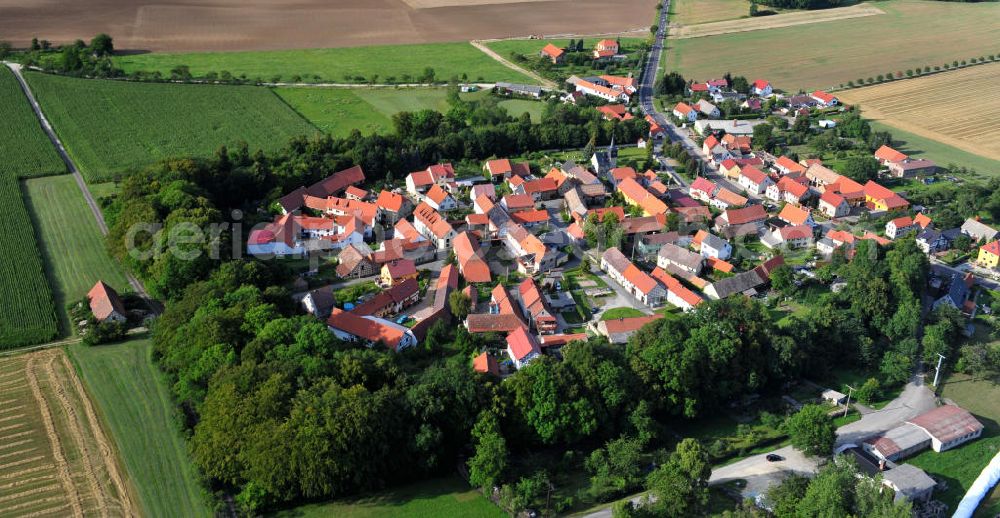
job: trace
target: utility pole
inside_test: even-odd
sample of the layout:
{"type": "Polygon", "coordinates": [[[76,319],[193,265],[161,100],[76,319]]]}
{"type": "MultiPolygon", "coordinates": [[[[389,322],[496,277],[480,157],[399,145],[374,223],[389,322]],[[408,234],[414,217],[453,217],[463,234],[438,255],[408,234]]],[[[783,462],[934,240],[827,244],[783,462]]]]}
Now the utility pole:
{"type": "Polygon", "coordinates": [[[849,409],[850,400],[852,393],[854,389],[852,386],[848,385],[847,386],[849,389],[849,393],[847,397],[847,401],[845,405],[844,417],[846,417],[848,413],[849,409]]]}
{"type": "Polygon", "coordinates": [[[941,369],[942,363],[945,358],[946,357],[938,353],[939,359],[936,367],[936,371],[933,383],[933,387],[937,388],[941,369]]]}

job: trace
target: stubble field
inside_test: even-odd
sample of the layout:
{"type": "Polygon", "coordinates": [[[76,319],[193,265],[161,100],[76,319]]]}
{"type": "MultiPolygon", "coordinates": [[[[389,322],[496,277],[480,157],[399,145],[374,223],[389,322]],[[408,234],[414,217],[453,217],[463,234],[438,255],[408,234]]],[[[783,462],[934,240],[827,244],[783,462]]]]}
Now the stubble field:
{"type": "Polygon", "coordinates": [[[18,46],[25,46],[34,36],[60,43],[90,37],[100,32],[111,34],[115,39],[117,48],[161,51],[264,50],[462,41],[479,38],[501,38],[534,34],[613,33],[649,26],[656,0],[541,0],[513,2],[509,0],[303,0],[293,2],[282,0],[206,0],[194,3],[184,0],[163,0],[155,3],[114,0],[84,0],[55,4],[46,0],[0,1],[0,34],[18,46]]]}
{"type": "Polygon", "coordinates": [[[726,71],[752,79],[764,78],[785,91],[831,87],[860,79],[917,67],[942,65],[953,61],[1000,53],[1000,2],[963,3],[913,0],[901,0],[876,4],[887,14],[803,25],[684,39],[669,39],[665,66],[681,73],[684,77],[699,80],[722,76],[726,71]]]}
{"type": "Polygon", "coordinates": [[[843,91],[837,94],[842,102],[860,105],[865,116],[912,133],[933,139],[984,157],[1000,161],[1000,97],[983,94],[982,85],[994,85],[1000,82],[1000,63],[991,63],[922,77],[843,91]]]}
{"type": "Polygon", "coordinates": [[[5,517],[75,516],[133,516],[137,514],[130,496],[130,491],[116,463],[114,448],[101,428],[96,413],[63,350],[59,348],[0,358],[0,508],[5,517]]]}

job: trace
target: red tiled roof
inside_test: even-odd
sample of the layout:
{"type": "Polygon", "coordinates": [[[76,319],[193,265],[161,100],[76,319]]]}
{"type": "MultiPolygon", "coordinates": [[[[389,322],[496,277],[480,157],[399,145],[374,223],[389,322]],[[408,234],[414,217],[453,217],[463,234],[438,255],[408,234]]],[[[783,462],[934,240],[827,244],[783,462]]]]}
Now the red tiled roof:
{"type": "Polygon", "coordinates": [[[909,216],[902,216],[904,217],[899,217],[892,220],[889,222],[892,224],[898,229],[910,226],[912,225],[913,221],[909,216]]]}
{"type": "Polygon", "coordinates": [[[655,315],[614,319],[603,321],[609,334],[614,334],[632,332],[637,330],[649,323],[664,317],[660,314],[655,315]]]}
{"type": "Polygon", "coordinates": [[[380,342],[395,350],[405,334],[403,330],[391,325],[380,319],[366,318],[334,307],[330,316],[327,321],[327,325],[344,332],[375,343],[380,342]]]}
{"type": "Polygon", "coordinates": [[[398,212],[403,208],[404,199],[402,195],[396,194],[386,190],[382,190],[379,194],[375,204],[380,208],[392,212],[398,212]]]}
{"type": "Polygon", "coordinates": [[[919,226],[923,229],[927,228],[932,222],[931,218],[927,216],[923,213],[918,213],[913,219],[913,223],[919,226]]]}
{"type": "Polygon", "coordinates": [[[869,180],[863,187],[865,196],[867,196],[876,199],[884,200],[896,196],[895,192],[871,180],[869,180]]]}
{"type": "Polygon", "coordinates": [[[453,247],[456,258],[460,265],[461,273],[468,283],[484,283],[491,282],[491,277],[489,267],[483,259],[478,241],[467,232],[462,232],[453,240],[453,247]]]}
{"type": "Polygon", "coordinates": [[[802,239],[812,237],[812,229],[806,225],[791,225],[780,228],[779,232],[783,240],[802,239]]]}
{"type": "Polygon", "coordinates": [[[838,207],[845,202],[844,198],[831,190],[826,190],[820,198],[821,201],[829,204],[835,207],[838,207]]]}
{"type": "Polygon", "coordinates": [[[780,166],[786,169],[791,173],[798,172],[804,172],[806,168],[800,164],[794,161],[788,157],[783,155],[775,162],[775,165],[780,166]]]}
{"type": "Polygon", "coordinates": [[[310,195],[321,197],[333,195],[351,185],[362,183],[365,179],[365,175],[360,165],[357,165],[350,168],[337,172],[326,178],[307,188],[310,195]]]}
{"type": "Polygon", "coordinates": [[[425,226],[429,228],[434,235],[439,238],[444,238],[448,233],[453,231],[452,226],[434,209],[422,201],[416,208],[414,212],[414,218],[420,220],[425,226]]]}
{"type": "Polygon", "coordinates": [[[503,197],[503,199],[507,207],[512,210],[522,208],[533,208],[535,205],[533,198],[528,194],[520,195],[510,194],[503,197]]]}
{"type": "Polygon", "coordinates": [[[470,333],[503,332],[510,332],[522,327],[524,324],[518,316],[513,314],[493,314],[484,313],[480,314],[470,314],[467,318],[466,323],[470,333]]]}
{"type": "Polygon", "coordinates": [[[417,274],[414,261],[407,259],[399,259],[385,264],[383,267],[392,279],[397,279],[417,274]]]}
{"type": "Polygon", "coordinates": [[[549,214],[546,210],[538,209],[515,212],[510,215],[511,219],[516,222],[522,224],[541,223],[550,219],[549,214]]]}
{"type": "Polygon", "coordinates": [[[778,218],[793,225],[801,225],[805,224],[809,216],[809,211],[799,207],[787,203],[779,214],[778,218]]]}
{"type": "Polygon", "coordinates": [[[663,285],[669,291],[689,304],[695,306],[704,301],[702,298],[683,285],[680,281],[658,266],[652,271],[652,276],[663,285]]]}
{"type": "Polygon", "coordinates": [[[768,177],[767,175],[755,167],[747,165],[743,167],[740,172],[741,176],[748,178],[752,183],[758,185],[764,182],[768,177]]]}
{"type": "Polygon", "coordinates": [[[835,98],[834,96],[826,92],[819,90],[815,90],[817,91],[812,92],[811,96],[821,101],[826,104],[831,103],[835,98]]]}
{"type": "Polygon", "coordinates": [[[751,222],[762,220],[767,218],[767,213],[761,205],[752,205],[748,207],[736,209],[727,209],[724,213],[725,219],[729,225],[739,225],[751,222]]]}
{"type": "Polygon", "coordinates": [[[564,50],[550,43],[549,43],[541,49],[541,52],[547,55],[552,58],[558,58],[564,54],[566,54],[564,50]]]}
{"type": "Polygon", "coordinates": [[[551,178],[547,178],[543,177],[543,178],[532,180],[525,183],[524,187],[526,194],[540,193],[556,191],[558,187],[556,181],[551,178]]]}
{"type": "Polygon", "coordinates": [[[887,145],[882,145],[874,154],[875,157],[881,161],[890,162],[900,162],[905,160],[909,157],[906,154],[902,153],[887,145]]]}
{"type": "Polygon", "coordinates": [[[506,341],[514,359],[521,360],[533,353],[537,354],[540,353],[540,347],[536,338],[531,334],[526,331],[524,327],[518,327],[507,335],[506,341]]]}
{"type": "Polygon", "coordinates": [[[716,185],[705,177],[697,177],[694,182],[690,186],[690,191],[698,190],[710,195],[715,191],[716,185]]]}
{"type": "Polygon", "coordinates": [[[946,443],[966,435],[983,429],[983,425],[969,412],[959,407],[952,405],[943,405],[911,419],[909,422],[922,428],[934,438],[941,442],[946,443]]]}
{"type": "Polygon", "coordinates": [[[122,302],[117,292],[103,281],[99,280],[88,293],[89,304],[92,313],[97,320],[102,321],[108,318],[113,312],[125,317],[126,313],[122,302]]]}
{"type": "Polygon", "coordinates": [[[345,189],[345,194],[354,196],[360,198],[364,198],[368,196],[368,191],[359,188],[355,186],[351,185],[345,189]]]}
{"type": "Polygon", "coordinates": [[[694,111],[694,108],[684,102],[680,102],[674,107],[673,111],[680,113],[685,116],[694,111]]]}
{"type": "Polygon", "coordinates": [[[623,277],[645,295],[648,295],[652,290],[656,288],[656,282],[647,274],[630,262],[629,264],[622,273],[623,277]]]}
{"type": "Polygon", "coordinates": [[[499,376],[499,368],[496,359],[491,356],[486,352],[483,352],[474,358],[473,363],[473,369],[477,372],[490,374],[494,376],[499,376]]]}
{"type": "Polygon", "coordinates": [[[981,246],[980,249],[985,251],[988,253],[995,255],[1000,256],[1000,241],[993,241],[981,246]]]}
{"type": "Polygon", "coordinates": [[[769,82],[765,80],[761,79],[759,79],[754,81],[753,86],[758,89],[763,89],[769,86],[769,82]]]}

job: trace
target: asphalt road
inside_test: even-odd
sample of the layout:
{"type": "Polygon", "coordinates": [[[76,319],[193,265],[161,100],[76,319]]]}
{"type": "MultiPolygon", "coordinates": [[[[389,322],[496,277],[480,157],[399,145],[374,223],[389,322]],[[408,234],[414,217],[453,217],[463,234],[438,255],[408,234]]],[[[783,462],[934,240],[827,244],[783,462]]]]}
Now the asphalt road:
{"type": "MultiPolygon", "coordinates": [[[[47,118],[42,111],[28,84],[23,77],[20,64],[4,62],[15,75],[22,89],[40,122],[41,126],[46,133],[70,172],[73,176],[93,215],[102,234],[107,236],[108,228],[103,215],[81,174],[75,164],[71,159],[47,118]]],[[[126,271],[125,276],[134,292],[142,297],[154,314],[159,314],[163,311],[161,304],[149,295],[140,281],[126,271]]]]}

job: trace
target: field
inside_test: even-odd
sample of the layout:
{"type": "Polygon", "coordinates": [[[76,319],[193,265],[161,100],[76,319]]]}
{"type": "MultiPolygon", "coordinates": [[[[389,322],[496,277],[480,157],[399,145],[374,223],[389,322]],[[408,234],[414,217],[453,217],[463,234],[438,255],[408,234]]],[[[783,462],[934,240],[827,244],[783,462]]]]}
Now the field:
{"type": "Polygon", "coordinates": [[[720,76],[727,71],[751,79],[766,78],[777,88],[788,91],[835,86],[862,78],[918,67],[939,65],[1000,52],[996,43],[1000,38],[1000,2],[960,3],[914,0],[902,0],[877,4],[887,14],[813,24],[686,39],[669,39],[666,67],[680,72],[684,77],[700,80],[720,76]]]}
{"type": "Polygon", "coordinates": [[[114,449],[101,428],[95,411],[63,350],[59,348],[0,358],[0,492],[0,503],[5,517],[64,516],[133,516],[137,513],[131,493],[117,466],[114,449]]]}
{"type": "Polygon", "coordinates": [[[0,66],[0,117],[3,121],[0,127],[0,235],[0,280],[0,349],[42,342],[53,338],[57,331],[51,293],[46,278],[29,217],[22,200],[18,178],[65,172],[65,167],[41,128],[14,76],[5,66],[0,66]]]}
{"type": "Polygon", "coordinates": [[[209,72],[228,71],[236,77],[245,76],[250,79],[292,81],[296,75],[309,82],[353,82],[358,78],[380,82],[415,82],[424,75],[426,67],[433,68],[436,80],[447,81],[454,77],[461,78],[465,73],[470,81],[504,81],[527,82],[527,77],[506,67],[466,42],[407,45],[383,45],[363,47],[254,52],[232,52],[163,54],[155,53],[129,55],[116,58],[116,64],[128,72],[137,71],[159,71],[169,77],[171,69],[179,65],[188,65],[193,76],[200,77],[209,72]]]}
{"type": "Polygon", "coordinates": [[[501,38],[539,34],[601,34],[648,28],[656,0],[516,0],[297,0],[257,0],[245,3],[228,0],[203,0],[195,3],[184,0],[161,0],[157,2],[123,2],[119,0],[85,0],[60,4],[57,10],[47,0],[24,0],[4,3],[4,16],[0,17],[0,34],[17,46],[26,46],[33,36],[61,43],[103,32],[113,35],[117,49],[166,51],[259,50],[344,47],[366,45],[465,41],[477,38],[501,38]]]}
{"type": "MultiPolygon", "coordinates": [[[[965,375],[956,374],[949,377],[942,389],[941,396],[952,400],[957,404],[973,413],[985,426],[982,437],[952,450],[939,453],[928,450],[907,461],[925,470],[930,474],[945,478],[948,483],[948,490],[942,493],[935,493],[935,498],[946,502],[952,510],[981,471],[1000,450],[1000,385],[987,381],[974,381],[965,375]]],[[[976,516],[991,517],[1000,513],[1000,490],[994,488],[993,492],[977,510],[976,516]]]]}
{"type": "Polygon", "coordinates": [[[89,180],[96,181],[169,157],[188,156],[210,156],[221,146],[246,141],[252,152],[259,148],[271,150],[284,146],[292,136],[315,133],[316,129],[267,89],[254,87],[160,84],[78,79],[38,73],[26,73],[38,100],[70,154],[89,180]]]}
{"type": "Polygon", "coordinates": [[[693,38],[725,34],[760,30],[818,23],[885,14],[882,10],[870,4],[866,3],[846,7],[808,11],[790,11],[775,15],[714,22],[680,27],[671,30],[670,34],[671,38],[693,38]]]}
{"type": "Polygon", "coordinates": [[[670,21],[672,25],[690,25],[734,19],[748,16],[750,3],[745,0],[673,0],[671,4],[671,12],[670,21]]]}
{"type": "MultiPolygon", "coordinates": [[[[416,111],[424,109],[447,110],[447,90],[443,88],[375,88],[371,89],[345,88],[274,88],[275,92],[290,106],[318,128],[337,136],[346,136],[355,128],[366,134],[374,132],[387,133],[392,131],[392,115],[401,111],[416,111]]],[[[544,106],[542,102],[523,100],[505,100],[500,102],[514,117],[526,112],[530,113],[535,121],[539,120],[544,106]]],[[[464,99],[474,99],[489,95],[487,91],[482,91],[459,95],[464,99]]]]}
{"type": "Polygon", "coordinates": [[[3,122],[0,127],[0,176],[18,178],[22,178],[65,173],[66,167],[41,127],[36,117],[12,72],[5,66],[0,65],[0,118],[3,122]]]}
{"type": "Polygon", "coordinates": [[[993,160],[1000,160],[1000,101],[1000,97],[983,95],[980,85],[997,83],[1000,79],[1000,63],[990,63],[913,79],[849,90],[837,93],[842,102],[860,105],[866,118],[872,118],[894,127],[938,141],[993,160]],[[960,106],[970,106],[968,110],[956,109],[960,106]]]}
{"type": "Polygon", "coordinates": [[[189,457],[174,414],[175,409],[162,376],[150,360],[150,342],[143,338],[119,344],[93,347],[71,346],[68,352],[96,406],[101,419],[122,455],[124,468],[134,489],[133,498],[145,517],[206,517],[212,514],[197,482],[195,469],[189,457]]]}
{"type": "Polygon", "coordinates": [[[449,478],[423,482],[351,500],[301,506],[287,511],[273,513],[274,518],[314,518],[333,516],[340,518],[373,518],[385,516],[392,516],[402,518],[431,518],[441,516],[460,516],[466,518],[499,518],[507,515],[477,491],[469,488],[468,484],[458,478],[449,478]]]}
{"type": "Polygon", "coordinates": [[[888,131],[892,133],[895,147],[908,155],[930,159],[943,166],[950,164],[972,168],[988,176],[1000,173],[1000,161],[988,159],[939,142],[928,138],[901,130],[897,127],[884,124],[879,121],[872,121],[872,128],[876,131],[888,131]]]}
{"type": "Polygon", "coordinates": [[[63,332],[69,331],[65,308],[66,304],[81,299],[98,280],[103,280],[121,293],[128,290],[129,286],[118,263],[111,259],[105,247],[105,243],[95,220],[72,176],[65,176],[31,179],[24,182],[25,203],[33,217],[46,270],[49,274],[55,303],[63,332]]]}

